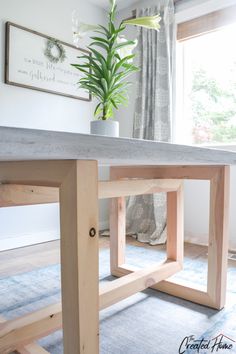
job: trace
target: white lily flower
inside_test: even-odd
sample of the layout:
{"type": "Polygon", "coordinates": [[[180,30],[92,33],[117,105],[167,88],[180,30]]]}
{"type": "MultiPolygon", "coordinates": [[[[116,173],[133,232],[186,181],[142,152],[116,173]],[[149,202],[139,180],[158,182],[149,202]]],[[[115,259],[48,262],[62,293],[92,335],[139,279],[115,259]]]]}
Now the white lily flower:
{"type": "Polygon", "coordinates": [[[92,25],[85,23],[79,21],[78,16],[77,10],[74,10],[72,13],[72,27],[73,37],[73,41],[76,46],[78,46],[80,39],[81,39],[86,36],[89,32],[92,32],[97,30],[101,28],[100,27],[95,25],[92,25]]]}
{"type": "Polygon", "coordinates": [[[82,38],[87,34],[90,32],[100,29],[98,28],[100,27],[92,25],[80,22],[77,26],[73,26],[72,28],[73,34],[77,34],[78,37],[82,38]]]}
{"type": "MultiPolygon", "coordinates": [[[[132,55],[133,51],[136,47],[138,43],[138,41],[136,38],[134,41],[134,44],[132,44],[122,47],[121,48],[117,50],[117,52],[121,59],[123,59],[125,57],[132,55]]],[[[117,43],[120,44],[127,42],[127,38],[126,40],[125,36],[118,36],[117,39],[117,43]]],[[[132,59],[131,58],[128,62],[128,63],[132,63],[132,59]]]]}
{"type": "Polygon", "coordinates": [[[72,28],[73,36],[73,42],[78,48],[79,44],[79,41],[84,37],[90,32],[92,32],[99,29],[99,27],[98,26],[90,25],[85,23],[79,22],[77,26],[73,26],[72,28]]]}
{"type": "Polygon", "coordinates": [[[149,29],[153,29],[159,31],[161,18],[159,14],[158,14],[154,16],[149,16],[136,18],[129,20],[127,20],[123,21],[123,24],[126,25],[133,25],[143,27],[149,29]]]}

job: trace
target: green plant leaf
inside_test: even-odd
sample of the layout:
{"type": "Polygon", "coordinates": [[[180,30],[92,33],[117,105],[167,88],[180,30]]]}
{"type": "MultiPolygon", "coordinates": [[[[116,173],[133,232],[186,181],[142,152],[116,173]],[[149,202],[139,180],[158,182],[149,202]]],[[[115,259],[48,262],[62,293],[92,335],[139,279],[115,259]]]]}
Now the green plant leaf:
{"type": "Polygon", "coordinates": [[[108,87],[106,79],[102,78],[101,81],[102,85],[104,89],[104,92],[107,93],[108,89],[108,87]]]}
{"type": "Polygon", "coordinates": [[[100,114],[100,110],[102,110],[100,108],[102,104],[102,102],[100,102],[96,107],[94,113],[95,116],[99,114],[100,114]]]}
{"type": "Polygon", "coordinates": [[[101,25],[98,26],[103,30],[105,35],[109,38],[111,35],[111,33],[106,29],[107,28],[101,25]]]}
{"type": "Polygon", "coordinates": [[[106,50],[107,52],[109,49],[109,47],[106,47],[108,46],[103,43],[96,41],[98,42],[92,42],[89,47],[90,49],[90,47],[95,45],[100,47],[106,50]]]}
{"type": "Polygon", "coordinates": [[[117,110],[118,108],[117,103],[116,105],[114,98],[113,100],[111,97],[111,101],[113,105],[117,110]]]}
{"type": "Polygon", "coordinates": [[[137,71],[141,70],[140,69],[140,68],[132,64],[127,64],[129,63],[125,64],[127,63],[123,64],[123,67],[128,70],[137,71]]]}
{"type": "Polygon", "coordinates": [[[114,22],[110,22],[110,31],[113,36],[115,35],[116,31],[115,27],[113,23],[114,22]]]}
{"type": "Polygon", "coordinates": [[[122,25],[122,26],[118,28],[115,32],[115,34],[119,34],[119,33],[124,31],[126,27],[122,25]]]}
{"type": "Polygon", "coordinates": [[[91,48],[89,47],[91,51],[94,55],[96,59],[100,62],[105,62],[106,64],[106,60],[103,55],[93,48],[91,48]]]}
{"type": "MultiPolygon", "coordinates": [[[[78,59],[83,59],[90,60],[88,59],[92,56],[90,55],[85,55],[81,56],[77,56],[78,59]]],[[[71,65],[73,65],[72,63],[71,65]]]]}
{"type": "Polygon", "coordinates": [[[122,59],[115,65],[114,72],[115,73],[128,61],[134,58],[135,56],[135,54],[131,55],[130,55],[122,59]]]}
{"type": "Polygon", "coordinates": [[[91,66],[88,64],[71,64],[72,66],[78,68],[78,69],[83,68],[88,68],[91,66]]]}
{"type": "Polygon", "coordinates": [[[125,41],[127,42],[123,42],[114,47],[114,50],[117,50],[124,47],[132,45],[135,45],[135,41],[125,41]]]}
{"type": "Polygon", "coordinates": [[[102,78],[103,74],[102,70],[101,68],[91,56],[90,61],[90,66],[92,70],[96,73],[100,73],[99,74],[102,78]]]}
{"type": "Polygon", "coordinates": [[[98,41],[103,43],[109,46],[110,42],[109,44],[109,41],[103,38],[99,37],[89,37],[95,41],[98,41]]]}
{"type": "Polygon", "coordinates": [[[86,89],[90,92],[96,97],[99,99],[103,99],[103,98],[97,90],[96,87],[93,86],[89,84],[81,83],[80,86],[80,88],[86,89]]]}

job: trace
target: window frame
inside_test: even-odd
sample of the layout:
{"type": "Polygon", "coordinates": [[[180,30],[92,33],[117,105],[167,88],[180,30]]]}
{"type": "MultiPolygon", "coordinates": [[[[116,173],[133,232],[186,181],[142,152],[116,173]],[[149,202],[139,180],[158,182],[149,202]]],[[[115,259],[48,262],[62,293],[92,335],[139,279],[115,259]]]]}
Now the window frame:
{"type": "Polygon", "coordinates": [[[182,41],[190,39],[195,37],[201,35],[220,29],[225,26],[227,26],[236,22],[236,4],[210,13],[193,19],[185,22],[179,23],[177,26],[177,41],[182,41]]]}

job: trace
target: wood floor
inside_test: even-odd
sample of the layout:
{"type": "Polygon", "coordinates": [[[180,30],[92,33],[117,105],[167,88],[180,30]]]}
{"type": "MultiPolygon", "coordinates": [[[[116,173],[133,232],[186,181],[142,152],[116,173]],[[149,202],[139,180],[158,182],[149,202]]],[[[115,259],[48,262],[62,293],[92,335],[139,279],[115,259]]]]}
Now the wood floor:
{"type": "MultiPolygon", "coordinates": [[[[26,247],[5,251],[0,252],[0,278],[9,276],[29,271],[49,265],[56,264],[60,262],[60,244],[59,240],[26,247]]],[[[203,260],[207,261],[207,247],[188,243],[185,243],[185,249],[184,253],[186,257],[193,259],[200,258],[203,260]]],[[[150,245],[138,242],[132,237],[127,237],[127,243],[140,247],[148,248],[152,249],[161,250],[165,249],[165,245],[150,246],[150,245]]],[[[109,248],[109,237],[100,237],[99,244],[100,248],[109,248]]],[[[229,266],[236,267],[236,260],[229,260],[229,266]]]]}
{"type": "MultiPolygon", "coordinates": [[[[29,271],[49,265],[56,264],[60,262],[60,245],[59,241],[54,241],[40,244],[12,250],[0,252],[0,277],[5,277],[29,271]]],[[[207,259],[207,247],[185,243],[185,255],[190,258],[194,259],[196,258],[207,259]]],[[[165,245],[152,246],[138,242],[132,237],[127,237],[127,243],[140,247],[143,247],[152,249],[161,250],[165,249],[165,245]]],[[[100,243],[99,241],[100,248],[109,248],[109,237],[100,237],[100,243]]],[[[236,261],[232,261],[236,265],[236,261]]]]}

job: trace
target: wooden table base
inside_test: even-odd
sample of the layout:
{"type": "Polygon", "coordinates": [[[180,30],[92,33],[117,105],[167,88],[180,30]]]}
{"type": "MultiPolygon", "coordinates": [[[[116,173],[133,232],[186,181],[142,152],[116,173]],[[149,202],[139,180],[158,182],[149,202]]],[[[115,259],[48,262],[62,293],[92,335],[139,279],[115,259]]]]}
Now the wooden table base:
{"type": "Polygon", "coordinates": [[[0,207],[36,204],[60,201],[61,240],[62,304],[55,304],[11,321],[1,322],[0,327],[0,350],[2,354],[17,350],[21,353],[47,353],[43,349],[32,343],[37,339],[47,335],[60,328],[63,322],[64,354],[99,354],[99,310],[107,307],[125,298],[149,287],[202,304],[216,308],[223,308],[225,300],[227,249],[228,185],[228,167],[223,166],[199,167],[111,167],[111,181],[98,181],[98,167],[96,161],[63,160],[63,161],[0,162],[0,207]],[[210,179],[211,185],[209,259],[208,266],[208,288],[206,293],[165,280],[182,269],[183,259],[183,193],[182,182],[184,178],[199,179],[210,179]],[[143,269],[136,269],[125,264],[125,196],[167,192],[167,257],[165,262],[143,269]],[[121,278],[99,288],[98,279],[98,198],[111,198],[111,273],[121,278]]]}
{"type": "MultiPolygon", "coordinates": [[[[228,228],[229,206],[229,166],[153,166],[129,167],[111,167],[111,179],[116,180],[127,178],[174,179],[210,180],[210,207],[209,230],[208,259],[208,272],[207,291],[204,291],[181,285],[174,281],[166,280],[160,282],[152,286],[152,288],[196,303],[217,309],[221,309],[225,306],[226,287],[228,244],[228,228]]],[[[116,276],[124,276],[135,270],[125,265],[124,249],[125,235],[125,205],[123,202],[122,207],[117,208],[115,218],[111,217],[111,225],[112,229],[111,236],[111,273],[116,276]],[[114,220],[119,220],[118,225],[114,220]]],[[[167,254],[170,253],[168,244],[173,246],[173,239],[168,243],[169,238],[173,237],[173,232],[170,226],[172,222],[173,215],[169,209],[173,202],[173,196],[168,192],[168,209],[167,230],[168,234],[167,247],[167,254]]],[[[121,203],[119,200],[115,203],[121,203]]]]}

